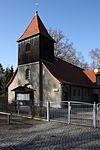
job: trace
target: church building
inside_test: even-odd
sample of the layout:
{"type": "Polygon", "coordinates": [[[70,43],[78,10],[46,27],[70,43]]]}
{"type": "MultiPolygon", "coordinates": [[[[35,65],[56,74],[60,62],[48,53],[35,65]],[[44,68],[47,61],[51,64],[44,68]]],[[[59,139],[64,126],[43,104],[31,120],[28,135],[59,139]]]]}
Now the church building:
{"type": "Polygon", "coordinates": [[[68,101],[93,102],[100,102],[100,76],[99,69],[86,71],[80,68],[60,59],[54,56],[54,45],[55,41],[52,38],[47,31],[40,18],[37,12],[36,11],[35,15],[27,28],[21,37],[17,40],[18,44],[18,66],[15,72],[7,85],[8,89],[8,102],[11,103],[15,101],[20,99],[23,100],[28,99],[26,100],[34,99],[34,102],[39,103],[40,101],[44,103],[48,101],[61,103],[59,102],[64,101],[68,101]]]}

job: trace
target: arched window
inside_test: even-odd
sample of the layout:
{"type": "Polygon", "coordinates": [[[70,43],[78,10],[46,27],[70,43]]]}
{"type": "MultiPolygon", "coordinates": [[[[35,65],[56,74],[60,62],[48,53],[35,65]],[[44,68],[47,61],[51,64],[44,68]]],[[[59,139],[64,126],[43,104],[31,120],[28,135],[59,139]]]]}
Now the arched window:
{"type": "Polygon", "coordinates": [[[30,70],[28,69],[26,69],[26,79],[30,79],[30,70]]]}
{"type": "Polygon", "coordinates": [[[26,52],[31,50],[31,46],[30,43],[27,43],[26,46],[26,52]]]}

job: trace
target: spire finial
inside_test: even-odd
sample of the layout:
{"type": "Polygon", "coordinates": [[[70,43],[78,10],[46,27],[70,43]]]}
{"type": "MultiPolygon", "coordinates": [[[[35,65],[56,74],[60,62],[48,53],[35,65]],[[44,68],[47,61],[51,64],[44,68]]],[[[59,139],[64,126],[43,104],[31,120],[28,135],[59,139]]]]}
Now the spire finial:
{"type": "Polygon", "coordinates": [[[35,15],[39,14],[38,13],[38,11],[35,11],[35,15]]]}
{"type": "Polygon", "coordinates": [[[37,3],[35,3],[35,15],[39,14],[38,13],[38,10],[39,4],[37,3]]]}

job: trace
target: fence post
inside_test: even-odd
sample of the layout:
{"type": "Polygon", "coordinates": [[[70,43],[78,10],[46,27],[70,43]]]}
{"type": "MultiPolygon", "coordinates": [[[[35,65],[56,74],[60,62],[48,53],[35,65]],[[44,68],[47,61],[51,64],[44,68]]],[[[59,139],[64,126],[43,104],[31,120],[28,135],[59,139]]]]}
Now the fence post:
{"type": "Polygon", "coordinates": [[[8,125],[10,125],[10,115],[8,113],[8,125]]]}
{"type": "Polygon", "coordinates": [[[96,124],[97,118],[97,106],[95,102],[94,101],[93,108],[93,127],[96,128],[97,126],[97,122],[96,124]]]}
{"type": "Polygon", "coordinates": [[[19,116],[19,99],[17,102],[17,112],[19,116]]]}
{"type": "Polygon", "coordinates": [[[51,102],[47,101],[47,121],[50,121],[50,103],[51,102]]]}
{"type": "Polygon", "coordinates": [[[70,102],[68,102],[68,124],[70,124],[70,118],[71,120],[70,116],[70,113],[71,109],[70,102]]]}

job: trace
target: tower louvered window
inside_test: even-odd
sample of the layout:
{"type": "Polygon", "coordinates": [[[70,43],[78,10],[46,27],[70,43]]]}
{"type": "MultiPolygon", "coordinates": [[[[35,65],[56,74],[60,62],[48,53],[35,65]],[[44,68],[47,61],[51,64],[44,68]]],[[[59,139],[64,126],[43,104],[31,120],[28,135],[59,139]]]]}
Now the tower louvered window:
{"type": "Polygon", "coordinates": [[[26,46],[26,52],[30,51],[31,49],[30,43],[27,43],[26,46]]]}

